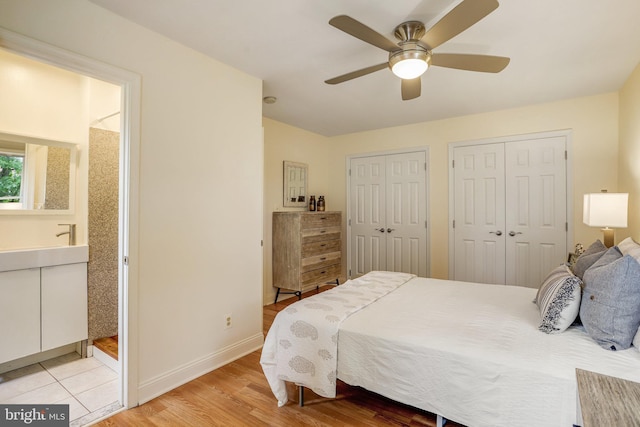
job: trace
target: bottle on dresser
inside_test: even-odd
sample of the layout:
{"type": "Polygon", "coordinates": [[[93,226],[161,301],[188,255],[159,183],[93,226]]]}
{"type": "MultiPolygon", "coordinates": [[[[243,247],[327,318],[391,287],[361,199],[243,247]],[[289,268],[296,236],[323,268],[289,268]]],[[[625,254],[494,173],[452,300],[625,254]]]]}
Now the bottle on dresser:
{"type": "Polygon", "coordinates": [[[309,211],[316,211],[316,203],[315,196],[313,195],[310,196],[309,205],[309,211]]]}
{"type": "Polygon", "coordinates": [[[324,196],[319,196],[319,198],[317,202],[317,211],[325,211],[325,201],[324,196]]]}

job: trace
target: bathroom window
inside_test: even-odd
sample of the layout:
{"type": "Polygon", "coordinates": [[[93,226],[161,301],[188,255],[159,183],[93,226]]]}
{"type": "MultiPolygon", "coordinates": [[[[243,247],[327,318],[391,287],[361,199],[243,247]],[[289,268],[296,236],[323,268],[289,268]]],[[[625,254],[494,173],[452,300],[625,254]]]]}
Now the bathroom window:
{"type": "Polygon", "coordinates": [[[23,181],[24,155],[4,152],[0,152],[0,209],[18,209],[22,206],[23,181]]]}

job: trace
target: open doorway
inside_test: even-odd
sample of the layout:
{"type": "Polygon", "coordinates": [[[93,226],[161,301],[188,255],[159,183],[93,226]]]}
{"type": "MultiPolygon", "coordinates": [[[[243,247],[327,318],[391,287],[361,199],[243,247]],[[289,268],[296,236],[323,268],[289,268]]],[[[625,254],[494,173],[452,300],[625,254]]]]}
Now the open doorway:
{"type": "MultiPolygon", "coordinates": [[[[108,291],[97,289],[89,293],[89,310],[88,339],[75,347],[80,360],[92,355],[92,343],[99,338],[115,338],[116,353],[110,367],[117,375],[117,386],[105,386],[104,391],[115,388],[115,403],[99,407],[81,403],[85,410],[76,419],[76,425],[83,425],[119,409],[137,404],[136,382],[137,378],[135,346],[129,344],[136,339],[129,331],[134,330],[135,314],[129,307],[134,306],[131,296],[135,295],[129,258],[136,253],[137,239],[128,232],[133,227],[131,211],[137,209],[137,204],[130,195],[137,190],[137,165],[139,142],[132,129],[139,128],[138,104],[140,88],[139,76],[93,60],[0,29],[0,60],[20,62],[20,66],[11,68],[16,84],[28,90],[36,86],[20,80],[39,74],[45,75],[48,69],[68,78],[64,85],[78,83],[78,92],[60,91],[60,85],[52,88],[58,114],[66,106],[74,110],[64,117],[74,117],[74,123],[66,122],[55,114],[51,117],[43,114],[45,90],[36,90],[24,94],[22,101],[32,100],[31,114],[20,114],[21,123],[12,126],[8,121],[8,114],[0,123],[0,130],[5,133],[36,134],[51,132],[59,139],[70,141],[79,145],[77,182],[74,207],[63,214],[31,212],[16,212],[15,216],[5,215],[2,219],[15,222],[19,228],[37,224],[73,221],[78,226],[77,238],[90,246],[105,245],[103,238],[112,242],[103,258],[112,258],[109,267],[97,265],[93,272],[88,268],[88,287],[107,283],[108,291]],[[91,144],[95,145],[94,154],[98,153],[98,148],[109,151],[109,181],[103,181],[104,175],[94,176],[93,181],[104,187],[90,188],[91,144]],[[98,205],[91,202],[90,192],[100,191],[109,188],[110,226],[106,229],[99,226],[100,218],[91,218],[97,209],[105,213],[104,201],[98,194],[98,205]],[[19,71],[30,64],[39,70],[31,75],[19,71]],[[69,137],[61,137],[58,128],[66,125],[69,137]],[[28,120],[37,121],[36,129],[28,130],[28,120]],[[106,310],[103,317],[99,310],[106,310]],[[113,147],[118,150],[114,157],[113,147]]],[[[68,360],[63,356],[37,362],[49,373],[68,360]]],[[[93,159],[102,168],[105,151],[93,159]]],[[[98,376],[109,372],[105,370],[96,370],[98,376]]],[[[70,355],[67,359],[74,360],[76,356],[70,355]]]]}

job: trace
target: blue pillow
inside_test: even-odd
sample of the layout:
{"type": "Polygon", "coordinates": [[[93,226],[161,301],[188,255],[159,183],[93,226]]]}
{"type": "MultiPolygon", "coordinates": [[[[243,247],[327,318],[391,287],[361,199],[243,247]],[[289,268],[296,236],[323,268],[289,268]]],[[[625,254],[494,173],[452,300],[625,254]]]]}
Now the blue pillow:
{"type": "Polygon", "coordinates": [[[640,324],[640,264],[632,257],[628,255],[623,256],[616,247],[612,247],[593,265],[584,274],[584,287],[580,310],[580,318],[588,334],[602,347],[609,350],[621,350],[629,348],[640,324]]]}
{"type": "Polygon", "coordinates": [[[597,240],[587,248],[578,258],[572,268],[574,274],[581,279],[584,279],[584,274],[589,267],[599,260],[602,255],[607,251],[607,247],[599,240],[597,240]]]}

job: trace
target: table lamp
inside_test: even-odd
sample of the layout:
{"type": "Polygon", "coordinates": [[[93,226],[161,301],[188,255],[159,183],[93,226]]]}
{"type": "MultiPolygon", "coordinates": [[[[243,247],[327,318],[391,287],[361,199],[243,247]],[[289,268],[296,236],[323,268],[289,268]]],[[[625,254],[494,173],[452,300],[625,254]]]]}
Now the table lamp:
{"type": "Polygon", "coordinates": [[[584,195],[583,217],[583,221],[586,225],[594,227],[601,227],[604,235],[604,246],[611,247],[614,243],[614,232],[613,228],[627,228],[628,193],[614,193],[602,192],[600,193],[592,193],[584,195]]]}

